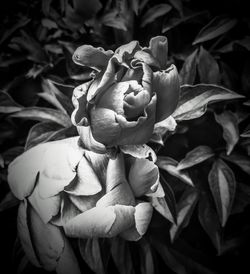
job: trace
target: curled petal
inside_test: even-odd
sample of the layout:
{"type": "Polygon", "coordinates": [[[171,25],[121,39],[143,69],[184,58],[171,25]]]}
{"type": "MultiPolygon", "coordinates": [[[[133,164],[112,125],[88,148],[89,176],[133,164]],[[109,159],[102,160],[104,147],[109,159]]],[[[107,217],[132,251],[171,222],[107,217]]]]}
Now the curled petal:
{"type": "Polygon", "coordinates": [[[129,59],[134,56],[135,52],[141,49],[140,45],[139,47],[139,42],[137,41],[131,41],[130,43],[123,45],[116,49],[115,54],[117,54],[123,57],[123,59],[129,59]]]}
{"type": "Polygon", "coordinates": [[[162,36],[156,36],[151,39],[149,45],[149,49],[151,50],[152,54],[158,61],[162,70],[166,69],[167,65],[168,47],[168,41],[166,37],[162,36]]]}
{"type": "Polygon", "coordinates": [[[135,208],[135,226],[139,234],[142,236],[144,235],[152,218],[153,208],[151,204],[146,202],[141,202],[143,203],[139,203],[135,208]]]}
{"type": "Polygon", "coordinates": [[[84,45],[79,47],[75,50],[75,51],[72,58],[75,63],[81,65],[85,66],[90,67],[97,70],[101,70],[106,67],[109,60],[112,55],[112,52],[110,51],[105,52],[102,48],[96,48],[90,45],[84,45]]]}
{"type": "Polygon", "coordinates": [[[143,73],[142,82],[142,86],[151,93],[152,93],[152,79],[153,73],[149,66],[147,64],[143,63],[142,62],[143,73]]]}
{"type": "Polygon", "coordinates": [[[160,68],[160,65],[158,60],[153,56],[149,53],[145,51],[141,50],[140,50],[135,53],[134,58],[138,60],[143,62],[152,67],[159,68],[160,68]]]}
{"type": "Polygon", "coordinates": [[[91,131],[90,126],[84,127],[86,126],[78,126],[77,129],[78,132],[80,137],[80,146],[84,148],[92,151],[96,153],[100,153],[101,154],[106,153],[106,147],[102,144],[98,142],[94,139],[91,131]]]}
{"type": "Polygon", "coordinates": [[[90,81],[88,82],[76,87],[73,92],[73,94],[72,101],[75,108],[71,116],[71,118],[73,125],[78,126],[88,126],[88,120],[89,120],[87,112],[87,104],[88,106],[87,99],[87,94],[89,86],[94,82],[92,81],[90,81]]]}
{"type": "Polygon", "coordinates": [[[132,122],[127,121],[124,117],[120,115],[116,115],[116,120],[119,124],[120,130],[120,135],[113,139],[113,143],[111,142],[108,144],[119,145],[126,145],[131,144],[129,145],[143,144],[147,142],[148,142],[151,137],[152,134],[155,121],[156,98],[156,95],[153,95],[150,102],[144,111],[144,116],[142,116],[136,121],[130,121],[132,122]]]}
{"type": "Polygon", "coordinates": [[[64,188],[64,191],[77,196],[83,195],[87,196],[88,195],[92,195],[96,194],[102,190],[102,187],[100,182],[98,178],[91,165],[85,157],[82,157],[76,169],[76,175],[73,181],[68,185],[64,188]]]}
{"type": "Polygon", "coordinates": [[[32,148],[19,156],[10,163],[8,169],[8,181],[10,188],[12,192],[18,199],[22,200],[31,194],[34,188],[37,176],[42,164],[43,160],[44,154],[47,149],[48,144],[43,144],[32,148]]]}
{"type": "Polygon", "coordinates": [[[178,101],[179,97],[180,85],[178,74],[176,67],[172,64],[168,69],[162,72],[158,71],[153,73],[152,87],[153,91],[157,93],[156,122],[157,122],[161,121],[165,119],[170,115],[171,115],[176,108],[178,101]]]}
{"type": "Polygon", "coordinates": [[[157,190],[159,182],[159,171],[157,166],[151,161],[147,159],[135,159],[135,160],[130,169],[129,174],[129,182],[135,196],[135,197],[139,197],[146,194],[154,192],[157,190]]]}

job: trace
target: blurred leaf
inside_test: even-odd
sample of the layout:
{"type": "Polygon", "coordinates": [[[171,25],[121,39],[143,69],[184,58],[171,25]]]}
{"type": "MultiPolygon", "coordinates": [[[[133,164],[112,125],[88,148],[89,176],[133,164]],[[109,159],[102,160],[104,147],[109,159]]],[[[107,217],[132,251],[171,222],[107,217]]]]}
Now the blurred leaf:
{"type": "Polygon", "coordinates": [[[3,155],[5,165],[7,165],[12,161],[18,156],[24,152],[24,148],[21,146],[15,146],[13,147],[12,147],[6,150],[2,153],[2,157],[3,155]]]}
{"type": "Polygon", "coordinates": [[[222,226],[224,227],[230,214],[234,199],[236,187],[236,183],[233,171],[227,166],[223,160],[219,159],[214,162],[214,163],[212,168],[209,173],[208,179],[210,188],[215,202],[216,207],[222,226]]]}
{"type": "Polygon", "coordinates": [[[13,207],[18,205],[20,201],[11,193],[13,192],[8,192],[5,196],[0,203],[0,212],[7,210],[13,207]]]}
{"type": "Polygon", "coordinates": [[[198,164],[214,156],[214,152],[213,151],[210,147],[206,146],[198,146],[186,154],[185,158],[181,160],[178,164],[177,169],[179,170],[188,168],[198,164]]]}
{"type": "Polygon", "coordinates": [[[98,0],[90,0],[92,1],[84,0],[73,0],[74,6],[75,11],[79,14],[84,17],[85,20],[89,19],[95,16],[97,13],[102,7],[102,5],[100,1],[98,0]]]}
{"type": "Polygon", "coordinates": [[[53,134],[58,130],[63,128],[59,125],[59,124],[51,122],[42,122],[35,124],[29,131],[28,137],[27,137],[25,146],[25,150],[27,150],[34,146],[44,142],[53,134]]]}
{"type": "Polygon", "coordinates": [[[154,266],[154,261],[150,244],[143,238],[139,241],[140,247],[139,253],[140,257],[140,265],[141,273],[146,274],[153,274],[155,273],[154,266]]]}
{"type": "Polygon", "coordinates": [[[218,255],[220,255],[221,251],[221,228],[217,213],[216,212],[207,194],[208,193],[203,193],[199,200],[199,211],[198,215],[200,223],[203,228],[207,234],[210,238],[213,244],[217,251],[218,255]]]}
{"type": "Polygon", "coordinates": [[[129,3],[131,5],[132,9],[137,16],[139,11],[139,6],[140,0],[130,0],[129,3]]]}
{"type": "Polygon", "coordinates": [[[242,154],[240,154],[235,152],[229,155],[221,154],[220,156],[224,159],[228,161],[237,165],[238,166],[249,175],[250,175],[250,158],[242,154]]]}
{"type": "Polygon", "coordinates": [[[6,92],[2,91],[0,91],[0,113],[12,113],[18,111],[20,111],[23,107],[14,101],[10,95],[6,92]]]}
{"type": "Polygon", "coordinates": [[[56,23],[50,19],[48,18],[43,18],[41,22],[42,26],[46,27],[44,28],[53,29],[58,29],[58,27],[56,23]]]}
{"type": "Polygon", "coordinates": [[[189,222],[196,204],[198,199],[198,192],[193,190],[187,189],[189,190],[185,191],[179,200],[177,207],[178,206],[177,224],[172,224],[172,225],[169,232],[170,232],[170,237],[172,242],[176,239],[182,230],[183,228],[187,226],[189,222]]]}
{"type": "Polygon", "coordinates": [[[250,125],[248,125],[244,130],[242,134],[240,134],[241,137],[246,138],[250,137],[250,125]]]}
{"type": "Polygon", "coordinates": [[[174,223],[177,223],[177,215],[176,202],[174,193],[171,187],[168,183],[164,178],[165,177],[161,176],[161,181],[163,184],[163,186],[165,194],[165,199],[169,209],[173,218],[174,223]]]}
{"type": "Polygon", "coordinates": [[[196,76],[197,61],[198,55],[198,49],[197,49],[189,55],[186,59],[183,65],[179,75],[181,80],[181,84],[194,84],[196,76]]]}
{"type": "Polygon", "coordinates": [[[91,270],[98,274],[106,273],[105,270],[102,260],[102,257],[99,243],[98,238],[94,238],[92,239],[79,239],[78,244],[81,256],[82,256],[83,260],[87,263],[91,270]]]}
{"type": "Polygon", "coordinates": [[[172,8],[170,5],[166,4],[158,4],[147,10],[143,17],[142,16],[140,27],[143,27],[157,19],[159,17],[164,15],[168,13],[172,8]]]}
{"type": "Polygon", "coordinates": [[[20,111],[10,115],[11,117],[28,119],[40,121],[52,121],[61,125],[65,127],[67,127],[71,126],[71,121],[69,116],[62,112],[54,109],[41,107],[28,107],[20,111]]]}
{"type": "Polygon", "coordinates": [[[0,155],[0,167],[3,168],[4,168],[4,160],[1,154],[0,155]]]}
{"type": "Polygon", "coordinates": [[[135,272],[133,264],[132,259],[131,253],[128,244],[128,242],[119,237],[115,237],[111,239],[111,251],[112,257],[117,268],[120,274],[134,274],[135,272]]]}
{"type": "Polygon", "coordinates": [[[178,10],[178,11],[182,17],[183,15],[183,7],[182,0],[169,0],[169,1],[173,7],[177,10],[178,10]]]}
{"type": "Polygon", "coordinates": [[[218,49],[216,51],[220,53],[225,53],[232,52],[236,48],[235,46],[239,45],[246,49],[246,50],[250,51],[250,36],[247,36],[243,38],[244,39],[230,41],[229,43],[218,49]]]}
{"type": "Polygon", "coordinates": [[[0,40],[0,45],[7,39],[17,30],[20,28],[21,28],[28,24],[28,23],[32,20],[27,18],[23,18],[15,24],[11,29],[6,30],[6,31],[2,36],[0,40]]]}
{"type": "Polygon", "coordinates": [[[210,53],[201,46],[200,47],[198,58],[198,69],[200,80],[201,83],[212,84],[218,84],[220,79],[220,74],[219,67],[216,61],[210,53]]]}
{"type": "Polygon", "coordinates": [[[190,177],[186,171],[182,171],[177,169],[178,162],[172,158],[165,156],[158,156],[156,164],[158,165],[158,167],[166,171],[173,176],[176,177],[185,183],[191,186],[194,186],[192,181],[190,177]]]}
{"type": "Polygon", "coordinates": [[[250,204],[250,186],[247,185],[242,183],[237,183],[236,193],[234,203],[233,205],[231,214],[237,214],[241,213],[246,209],[244,208],[250,204]]]}
{"type": "Polygon", "coordinates": [[[217,85],[207,84],[198,84],[196,85],[182,85],[181,89],[179,101],[177,108],[172,116],[178,121],[183,120],[187,120],[197,118],[201,116],[206,112],[206,108],[207,104],[226,100],[230,100],[244,98],[243,96],[223,87],[217,85]]]}
{"type": "Polygon", "coordinates": [[[203,17],[203,18],[207,16],[208,12],[205,10],[206,11],[193,12],[193,11],[187,14],[186,14],[180,18],[181,17],[176,17],[172,18],[164,24],[163,25],[162,29],[162,33],[164,33],[168,31],[182,23],[188,23],[186,22],[191,21],[198,18],[199,17],[203,17]]]}
{"type": "Polygon", "coordinates": [[[239,139],[239,133],[237,120],[233,113],[230,111],[224,111],[223,113],[219,114],[215,114],[215,118],[217,122],[218,123],[222,126],[223,130],[223,137],[227,144],[227,155],[229,155],[232,151],[237,143],[239,139]]]}
{"type": "Polygon", "coordinates": [[[207,41],[208,41],[217,37],[227,32],[231,29],[236,25],[237,21],[236,19],[233,19],[222,16],[218,16],[213,19],[204,27],[201,30],[195,39],[193,43],[193,45],[207,41]]]}
{"type": "Polygon", "coordinates": [[[120,29],[124,31],[127,31],[126,19],[120,15],[118,10],[113,10],[111,11],[106,13],[101,19],[102,24],[104,25],[118,29],[120,29]]]}

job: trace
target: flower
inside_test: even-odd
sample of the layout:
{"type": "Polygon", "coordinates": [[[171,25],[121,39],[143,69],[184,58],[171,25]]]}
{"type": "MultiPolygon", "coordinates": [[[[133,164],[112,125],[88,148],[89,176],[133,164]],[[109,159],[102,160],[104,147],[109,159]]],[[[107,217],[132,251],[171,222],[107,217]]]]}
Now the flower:
{"type": "Polygon", "coordinates": [[[162,191],[159,182],[159,174],[158,167],[151,160],[135,158],[130,155],[126,155],[120,152],[115,159],[111,159],[105,154],[99,154],[86,150],[79,145],[79,136],[67,139],[41,144],[27,151],[18,157],[9,165],[8,174],[8,182],[13,193],[21,202],[18,217],[18,232],[25,251],[28,257],[34,264],[50,270],[61,269],[63,261],[61,258],[66,252],[70,254],[69,264],[73,264],[76,260],[66,236],[79,238],[114,237],[118,235],[128,240],[134,241],[140,239],[146,231],[151,219],[153,208],[148,197],[162,191]]]}
{"type": "Polygon", "coordinates": [[[96,70],[96,74],[92,80],[79,86],[74,89],[72,101],[75,107],[72,117],[73,124],[77,126],[80,136],[88,148],[99,152],[103,151],[106,147],[141,144],[148,142],[153,132],[155,123],[162,121],[171,115],[177,106],[180,86],[177,69],[174,64],[167,66],[167,57],[168,47],[167,38],[162,36],[158,36],[151,39],[148,47],[142,48],[137,41],[133,41],[116,49],[115,52],[110,51],[105,51],[101,48],[95,48],[89,45],[84,45],[76,49],[73,55],[73,61],[77,64],[90,67],[96,70]]]}

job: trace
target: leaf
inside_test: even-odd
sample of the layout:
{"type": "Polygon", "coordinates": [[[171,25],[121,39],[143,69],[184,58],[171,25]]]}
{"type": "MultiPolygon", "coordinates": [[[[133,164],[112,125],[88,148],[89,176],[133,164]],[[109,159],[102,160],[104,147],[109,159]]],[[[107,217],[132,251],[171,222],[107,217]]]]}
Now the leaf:
{"type": "Polygon", "coordinates": [[[201,46],[200,47],[198,58],[198,69],[200,80],[201,83],[212,84],[218,84],[220,79],[220,74],[219,67],[216,61],[212,55],[206,50],[201,46]]]}
{"type": "Polygon", "coordinates": [[[222,126],[223,130],[223,137],[227,144],[227,155],[229,155],[232,151],[237,143],[239,139],[239,132],[237,119],[231,111],[224,111],[223,113],[219,114],[214,113],[215,117],[215,120],[222,126]]]}
{"type": "Polygon", "coordinates": [[[74,6],[75,11],[86,19],[89,19],[95,16],[102,7],[101,1],[97,0],[92,0],[91,2],[87,0],[73,0],[74,6]]]}
{"type": "Polygon", "coordinates": [[[155,273],[154,268],[154,261],[150,244],[143,238],[142,238],[139,243],[140,245],[139,256],[140,254],[140,265],[141,273],[148,274],[153,274],[155,273]]]}
{"type": "Polygon", "coordinates": [[[214,162],[214,163],[208,177],[209,185],[211,191],[215,202],[216,207],[222,226],[224,227],[230,214],[234,199],[236,187],[236,183],[233,171],[229,168],[223,160],[219,159],[214,162]]]}
{"type": "Polygon", "coordinates": [[[221,154],[220,156],[224,159],[228,161],[237,165],[238,166],[249,175],[250,175],[250,158],[242,154],[240,154],[235,152],[229,155],[221,154]]]}
{"type": "Polygon", "coordinates": [[[172,242],[176,239],[182,230],[183,228],[187,226],[189,222],[198,199],[198,192],[193,190],[191,192],[188,188],[188,190],[184,192],[179,201],[178,206],[177,224],[172,224],[172,225],[169,232],[170,233],[170,237],[172,242]]]}
{"type": "Polygon", "coordinates": [[[183,7],[182,0],[169,0],[169,1],[174,8],[180,13],[181,17],[183,16],[183,7]]]}
{"type": "Polygon", "coordinates": [[[246,138],[250,137],[250,125],[248,125],[244,130],[242,134],[240,136],[244,138],[246,138]]]}
{"type": "Polygon", "coordinates": [[[245,98],[243,96],[223,87],[217,85],[207,84],[199,84],[195,85],[183,85],[181,88],[179,102],[176,110],[172,115],[177,121],[186,120],[197,118],[203,115],[206,111],[207,105],[216,102],[228,100],[238,99],[245,98]]]}
{"type": "Polygon", "coordinates": [[[25,150],[30,149],[30,148],[43,142],[47,139],[58,130],[62,128],[61,126],[53,122],[42,122],[35,124],[29,131],[27,139],[26,138],[25,150]]]}
{"type": "Polygon", "coordinates": [[[213,244],[217,251],[218,255],[220,255],[221,251],[221,228],[217,213],[213,207],[213,205],[209,199],[207,193],[203,193],[200,199],[199,200],[199,211],[198,213],[199,221],[201,225],[211,240],[213,244]]]}
{"type": "Polygon", "coordinates": [[[143,27],[157,19],[159,17],[164,15],[168,13],[172,8],[170,5],[166,4],[158,4],[147,10],[143,17],[142,16],[140,27],[143,27]]]}
{"type": "Polygon", "coordinates": [[[0,212],[1,212],[16,206],[19,204],[19,200],[11,193],[13,192],[8,192],[2,200],[1,199],[0,206],[0,212]]]}
{"type": "Polygon", "coordinates": [[[198,49],[197,49],[189,55],[186,59],[183,65],[179,75],[180,77],[180,81],[182,85],[185,84],[194,84],[196,76],[196,72],[198,53],[198,49]]]}
{"type": "Polygon", "coordinates": [[[186,171],[178,170],[177,168],[178,162],[175,160],[169,157],[165,156],[159,156],[156,163],[157,164],[159,168],[163,169],[173,176],[176,177],[185,183],[191,186],[194,186],[192,181],[190,177],[186,171]]]}
{"type": "Polygon", "coordinates": [[[213,19],[204,27],[201,30],[195,39],[193,43],[193,45],[207,41],[208,41],[217,37],[227,32],[231,29],[236,25],[237,21],[236,19],[233,19],[222,16],[218,16],[213,19]]]}
{"type": "Polygon", "coordinates": [[[214,156],[214,152],[213,151],[210,147],[206,146],[198,146],[186,154],[185,158],[181,160],[178,164],[177,169],[180,170],[188,168],[198,164],[214,156]]]}
{"type": "Polygon", "coordinates": [[[151,203],[155,210],[157,211],[164,217],[172,223],[174,223],[174,220],[171,212],[164,197],[149,197],[151,203]]]}
{"type": "Polygon", "coordinates": [[[41,107],[28,107],[24,109],[22,109],[22,110],[10,115],[11,117],[20,118],[42,121],[49,121],[57,123],[65,127],[67,127],[71,126],[71,121],[69,116],[62,112],[61,111],[49,108],[41,107]]]}
{"type": "Polygon", "coordinates": [[[14,101],[10,95],[6,92],[2,91],[0,91],[0,113],[12,113],[18,111],[20,111],[23,107],[14,101]]]}
{"type": "Polygon", "coordinates": [[[120,274],[134,274],[135,272],[133,264],[132,259],[131,253],[128,244],[128,242],[119,237],[115,237],[111,239],[111,254],[115,264],[120,274]]]}
{"type": "Polygon", "coordinates": [[[250,186],[247,185],[242,183],[237,183],[236,193],[234,203],[233,205],[231,214],[237,214],[241,213],[246,209],[244,208],[250,204],[250,186]]]}
{"type": "Polygon", "coordinates": [[[101,19],[102,24],[104,25],[118,29],[120,29],[124,31],[128,31],[127,30],[126,22],[127,22],[125,18],[124,18],[120,15],[119,14],[118,10],[111,10],[111,11],[106,13],[101,19]]]}
{"type": "Polygon", "coordinates": [[[2,155],[3,156],[5,165],[7,165],[12,161],[18,156],[24,152],[24,148],[21,146],[14,146],[16,147],[11,147],[11,148],[3,152],[2,155]]]}
{"type": "Polygon", "coordinates": [[[98,274],[105,273],[105,269],[102,261],[102,257],[100,247],[98,238],[94,238],[92,239],[79,239],[78,244],[81,256],[82,256],[83,260],[87,263],[91,270],[98,274]]]}

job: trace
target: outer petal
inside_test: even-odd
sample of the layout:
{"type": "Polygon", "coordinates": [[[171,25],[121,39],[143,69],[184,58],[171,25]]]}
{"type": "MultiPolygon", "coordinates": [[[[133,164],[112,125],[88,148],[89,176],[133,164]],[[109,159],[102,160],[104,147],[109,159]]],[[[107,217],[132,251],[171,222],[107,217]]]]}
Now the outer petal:
{"type": "Polygon", "coordinates": [[[151,161],[147,159],[135,159],[135,160],[130,169],[129,174],[129,182],[135,196],[135,197],[139,197],[146,194],[156,191],[158,187],[159,181],[159,171],[157,166],[151,161]]]}
{"type": "Polygon", "coordinates": [[[142,237],[145,233],[151,220],[153,211],[153,208],[150,203],[144,202],[140,203],[135,207],[135,225],[138,232],[142,237]]]}
{"type": "Polygon", "coordinates": [[[151,39],[149,44],[149,48],[151,51],[153,56],[157,59],[160,64],[161,69],[166,69],[167,65],[168,47],[168,42],[166,37],[162,36],[156,36],[151,39]]]}
{"type": "Polygon", "coordinates": [[[78,47],[75,51],[72,58],[75,63],[81,65],[93,68],[99,70],[101,70],[106,67],[109,60],[112,55],[112,51],[106,51],[106,52],[101,48],[96,48],[90,45],[85,45],[78,47]]]}
{"type": "Polygon", "coordinates": [[[130,57],[133,57],[136,51],[140,50],[141,48],[138,41],[131,41],[130,43],[123,45],[116,49],[115,54],[116,54],[120,55],[123,59],[124,60],[128,60],[132,58],[130,57]]]}
{"type": "Polygon", "coordinates": [[[8,171],[8,182],[12,192],[18,199],[22,200],[27,196],[31,194],[34,188],[37,176],[40,169],[43,161],[44,154],[47,149],[48,144],[43,144],[32,148],[26,152],[17,157],[14,161],[9,164],[8,171]]]}
{"type": "Polygon", "coordinates": [[[157,97],[156,118],[156,123],[165,119],[170,115],[171,115],[176,108],[178,102],[179,96],[180,86],[178,74],[176,67],[172,64],[168,69],[163,72],[158,71],[153,73],[153,77],[152,84],[153,91],[157,93],[157,97]]]}
{"type": "Polygon", "coordinates": [[[160,65],[158,60],[148,52],[142,50],[135,52],[134,58],[138,60],[143,62],[152,67],[159,68],[160,68],[160,65]]]}

